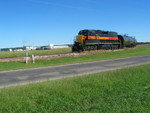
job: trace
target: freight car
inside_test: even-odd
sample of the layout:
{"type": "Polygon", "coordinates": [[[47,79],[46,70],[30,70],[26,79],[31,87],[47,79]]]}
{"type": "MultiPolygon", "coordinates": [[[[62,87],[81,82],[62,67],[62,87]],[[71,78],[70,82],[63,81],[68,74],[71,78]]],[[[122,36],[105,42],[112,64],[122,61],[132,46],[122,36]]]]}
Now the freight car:
{"type": "Polygon", "coordinates": [[[72,47],[72,51],[75,52],[79,52],[88,50],[92,50],[107,49],[117,49],[127,47],[135,47],[136,45],[136,39],[133,37],[132,37],[125,35],[118,35],[118,33],[116,32],[107,31],[99,30],[81,30],[76,37],[75,42],[74,40],[74,45],[72,47]]]}
{"type": "Polygon", "coordinates": [[[136,37],[133,37],[125,35],[118,35],[119,40],[120,38],[121,44],[121,48],[128,47],[135,47],[137,43],[136,39],[134,38],[136,37]]]}

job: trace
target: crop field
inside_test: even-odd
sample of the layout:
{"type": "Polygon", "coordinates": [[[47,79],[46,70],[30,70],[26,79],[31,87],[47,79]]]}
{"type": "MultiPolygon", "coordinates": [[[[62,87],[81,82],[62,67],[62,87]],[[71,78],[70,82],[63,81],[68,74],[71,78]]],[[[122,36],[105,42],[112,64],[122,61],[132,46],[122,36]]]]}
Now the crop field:
{"type": "Polygon", "coordinates": [[[149,113],[150,109],[150,64],[149,64],[117,70],[99,73],[69,78],[66,78],[58,80],[53,80],[44,82],[12,87],[0,89],[0,113],[28,113],[26,112],[35,113],[54,113],[52,112],[59,113],[149,113]]]}
{"type": "MultiPolygon", "coordinates": [[[[25,62],[0,62],[0,71],[9,70],[23,69],[30,68],[44,67],[49,66],[63,65],[68,64],[79,63],[88,62],[104,60],[114,59],[121,58],[132,57],[137,56],[150,55],[150,46],[141,46],[136,48],[130,49],[126,49],[122,51],[118,51],[104,52],[100,52],[92,54],[87,55],[77,56],[62,57],[54,59],[48,60],[36,60],[34,64],[30,63],[29,64],[25,64],[25,62]]],[[[63,51],[69,52],[70,51],[71,53],[71,50],[67,50],[69,49],[63,51]]],[[[59,52],[60,52],[60,50],[56,51],[59,52]]],[[[9,53],[11,53],[10,51],[9,53]]]]}

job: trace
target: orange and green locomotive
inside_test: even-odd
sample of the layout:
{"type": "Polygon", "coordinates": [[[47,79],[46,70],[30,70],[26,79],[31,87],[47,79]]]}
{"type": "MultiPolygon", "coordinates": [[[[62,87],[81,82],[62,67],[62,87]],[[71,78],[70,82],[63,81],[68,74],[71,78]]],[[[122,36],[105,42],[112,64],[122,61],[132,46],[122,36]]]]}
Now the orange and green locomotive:
{"type": "Polygon", "coordinates": [[[118,35],[118,33],[116,32],[107,31],[99,30],[81,30],[76,37],[75,41],[74,42],[74,46],[73,44],[72,51],[74,52],[78,52],[87,50],[91,50],[106,49],[116,49],[123,48],[127,46],[131,46],[132,47],[136,46],[136,40],[135,38],[124,35],[122,36],[123,35],[118,35]]]}

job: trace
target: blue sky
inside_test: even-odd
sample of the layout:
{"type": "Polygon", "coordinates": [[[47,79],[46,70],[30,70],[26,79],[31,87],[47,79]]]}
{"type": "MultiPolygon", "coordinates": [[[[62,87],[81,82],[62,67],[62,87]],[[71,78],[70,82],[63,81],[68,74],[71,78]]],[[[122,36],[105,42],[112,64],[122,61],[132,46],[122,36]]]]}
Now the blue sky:
{"type": "Polygon", "coordinates": [[[118,32],[120,34],[128,34],[136,37],[137,41],[144,42],[150,41],[150,0],[1,0],[0,3],[0,48],[11,47],[17,47],[25,45],[35,46],[46,45],[50,43],[55,44],[64,44],[73,43],[74,38],[80,30],[85,29],[94,29],[114,31],[118,32]]]}

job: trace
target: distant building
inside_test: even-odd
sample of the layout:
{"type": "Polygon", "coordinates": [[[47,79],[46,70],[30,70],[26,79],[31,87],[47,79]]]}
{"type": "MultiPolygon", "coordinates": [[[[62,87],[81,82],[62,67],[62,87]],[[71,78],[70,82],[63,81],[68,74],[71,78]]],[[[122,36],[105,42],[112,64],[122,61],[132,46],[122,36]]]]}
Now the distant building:
{"type": "Polygon", "coordinates": [[[38,48],[34,46],[24,46],[24,50],[27,51],[36,50],[38,48]]]}
{"type": "Polygon", "coordinates": [[[49,44],[49,48],[52,49],[54,48],[54,44],[49,44]]]}
{"type": "Polygon", "coordinates": [[[69,46],[67,45],[56,45],[50,44],[47,46],[42,46],[37,48],[36,50],[47,50],[54,49],[65,48],[69,48],[69,46]]]}
{"type": "Polygon", "coordinates": [[[69,46],[67,45],[55,45],[54,44],[53,49],[62,48],[69,48],[69,46]]]}
{"type": "Polygon", "coordinates": [[[23,49],[14,49],[14,51],[23,51],[23,49]]]}
{"type": "Polygon", "coordinates": [[[14,48],[1,48],[1,51],[11,51],[9,52],[14,51],[23,51],[23,47],[18,47],[14,48]]]}
{"type": "Polygon", "coordinates": [[[14,51],[11,49],[9,49],[9,51],[14,51]]]}
{"type": "Polygon", "coordinates": [[[22,47],[8,48],[1,48],[0,51],[11,51],[9,52],[14,51],[25,51],[38,50],[47,50],[52,49],[65,48],[69,48],[69,46],[67,45],[58,45],[50,44],[47,46],[38,46],[40,47],[36,46],[26,46],[22,47]]]}

